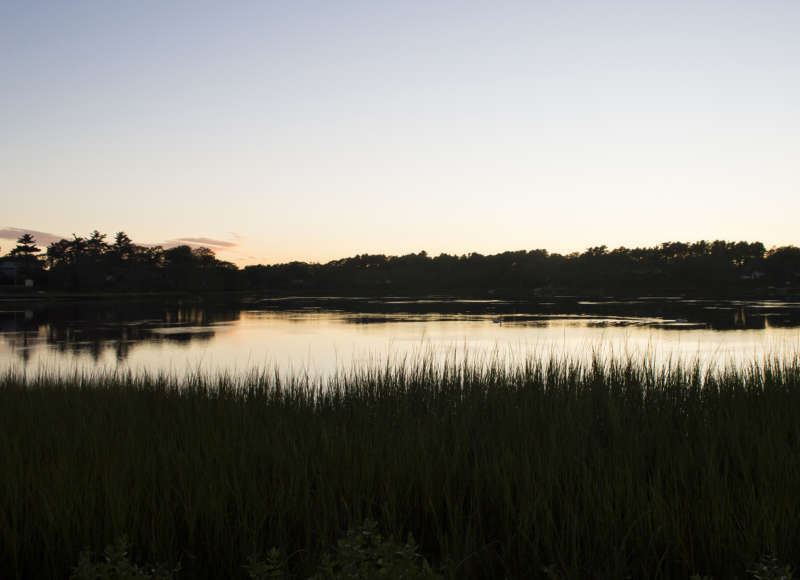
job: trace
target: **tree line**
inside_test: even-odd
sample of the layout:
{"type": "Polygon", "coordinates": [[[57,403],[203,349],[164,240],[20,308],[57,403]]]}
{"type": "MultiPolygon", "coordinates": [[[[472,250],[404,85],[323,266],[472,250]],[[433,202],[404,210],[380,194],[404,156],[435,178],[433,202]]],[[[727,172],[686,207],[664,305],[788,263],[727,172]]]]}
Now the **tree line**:
{"type": "Polygon", "coordinates": [[[605,245],[565,255],[541,249],[512,251],[491,255],[478,254],[429,256],[425,251],[399,256],[365,254],[324,263],[295,262],[241,268],[217,258],[213,250],[182,245],[167,249],[134,244],[124,232],[117,233],[111,242],[98,230],[85,237],[75,236],[55,242],[42,251],[29,233],[20,237],[17,244],[0,262],[16,264],[16,276],[34,280],[37,287],[70,291],[103,290],[148,291],[255,291],[273,294],[374,296],[443,294],[470,297],[527,297],[572,294],[595,295],[651,295],[682,294],[704,296],[780,295],[800,291],[800,248],[791,245],[766,249],[762,242],[699,241],[694,243],[668,242],[652,247],[608,249],[605,245]]]}
{"type": "Polygon", "coordinates": [[[17,245],[1,260],[16,265],[12,271],[15,279],[11,282],[6,274],[6,282],[17,283],[22,279],[32,279],[36,287],[66,291],[123,290],[128,291],[155,291],[188,290],[213,291],[235,289],[238,269],[234,264],[217,259],[214,252],[207,248],[192,248],[186,244],[166,249],[160,246],[147,246],[135,244],[125,232],[118,232],[110,242],[108,236],[96,230],[86,237],[73,235],[72,239],[64,239],[51,243],[43,252],[36,244],[35,238],[30,234],[24,234],[17,241],[17,245]]]}

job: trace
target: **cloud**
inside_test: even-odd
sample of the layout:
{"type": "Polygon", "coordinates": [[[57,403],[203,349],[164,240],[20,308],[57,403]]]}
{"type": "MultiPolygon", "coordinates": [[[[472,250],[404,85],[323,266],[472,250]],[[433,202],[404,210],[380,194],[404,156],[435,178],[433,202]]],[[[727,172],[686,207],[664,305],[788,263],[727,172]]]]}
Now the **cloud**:
{"type": "Polygon", "coordinates": [[[7,239],[15,241],[21,236],[26,233],[31,234],[39,245],[46,246],[51,243],[59,241],[64,238],[64,236],[25,228],[8,227],[0,229],[0,239],[7,239]]]}
{"type": "Polygon", "coordinates": [[[215,250],[225,250],[234,248],[239,245],[238,241],[234,242],[222,240],[219,240],[207,237],[183,237],[166,241],[158,245],[168,248],[180,245],[188,245],[192,247],[208,247],[215,250]]]}

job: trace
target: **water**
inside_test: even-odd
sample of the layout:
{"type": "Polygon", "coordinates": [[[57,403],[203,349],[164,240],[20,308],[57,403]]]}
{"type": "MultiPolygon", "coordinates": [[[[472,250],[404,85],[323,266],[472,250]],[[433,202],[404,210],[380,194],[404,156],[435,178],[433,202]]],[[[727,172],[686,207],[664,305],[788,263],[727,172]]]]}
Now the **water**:
{"type": "Polygon", "coordinates": [[[255,367],[320,376],[342,369],[433,353],[438,357],[470,357],[478,360],[500,356],[512,363],[534,353],[587,359],[595,352],[625,356],[651,355],[662,361],[679,358],[719,364],[738,363],[763,356],[800,353],[800,302],[699,301],[670,298],[619,301],[563,299],[534,303],[495,300],[319,299],[291,299],[243,301],[171,300],[115,302],[109,301],[54,303],[0,303],[0,366],[67,373],[75,370],[126,369],[183,373],[189,371],[242,371],[255,367]]]}

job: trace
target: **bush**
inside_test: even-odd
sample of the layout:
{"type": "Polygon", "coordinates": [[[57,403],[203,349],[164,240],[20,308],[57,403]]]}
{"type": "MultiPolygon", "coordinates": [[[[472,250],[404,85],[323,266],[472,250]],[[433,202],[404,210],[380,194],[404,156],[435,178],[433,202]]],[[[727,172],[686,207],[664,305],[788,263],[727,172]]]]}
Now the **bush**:
{"type": "Polygon", "coordinates": [[[131,562],[128,553],[130,546],[127,538],[123,536],[113,544],[105,548],[103,561],[93,561],[93,553],[88,549],[81,552],[78,563],[70,577],[74,580],[172,580],[180,569],[179,565],[171,570],[160,565],[146,569],[131,562]]]}

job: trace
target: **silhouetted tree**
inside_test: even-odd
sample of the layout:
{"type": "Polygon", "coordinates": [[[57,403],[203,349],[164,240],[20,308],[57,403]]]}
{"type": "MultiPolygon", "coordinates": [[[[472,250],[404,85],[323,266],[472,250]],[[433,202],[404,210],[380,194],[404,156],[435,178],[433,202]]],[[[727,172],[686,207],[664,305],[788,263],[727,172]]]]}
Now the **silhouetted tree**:
{"type": "Polygon", "coordinates": [[[41,250],[36,244],[35,238],[30,233],[25,233],[17,239],[17,245],[9,252],[8,257],[18,264],[18,272],[21,277],[35,279],[40,279],[42,274],[43,266],[39,255],[41,250]]]}
{"type": "Polygon", "coordinates": [[[35,239],[30,233],[26,233],[18,238],[16,247],[9,252],[9,257],[22,258],[31,258],[36,256],[41,250],[36,245],[35,239]]]}
{"type": "Polygon", "coordinates": [[[784,246],[770,249],[767,253],[764,265],[771,281],[775,284],[785,285],[800,280],[800,248],[793,246],[784,246]]]}
{"type": "MultiPolygon", "coordinates": [[[[217,259],[213,250],[182,245],[167,249],[136,245],[123,231],[115,234],[113,244],[106,243],[106,235],[96,230],[85,238],[76,235],[49,245],[46,255],[46,280],[51,287],[66,289],[174,290],[210,291],[244,289],[277,294],[340,295],[415,295],[436,294],[483,297],[492,296],[525,297],[562,294],[571,295],[591,295],[688,294],[702,296],[767,295],[778,285],[784,293],[800,286],[800,249],[791,245],[766,251],[762,243],[716,241],[666,242],[654,247],[631,248],[598,246],[566,255],[541,250],[504,252],[493,255],[474,254],[429,256],[425,251],[398,256],[362,254],[321,264],[295,261],[283,264],[250,266],[240,271],[234,264],[217,259]]],[[[5,258],[38,253],[31,236],[5,258]]]]}
{"type": "Polygon", "coordinates": [[[94,230],[86,242],[86,251],[89,257],[95,261],[104,256],[109,249],[109,245],[105,242],[106,234],[101,234],[98,230],[94,230]]]}

